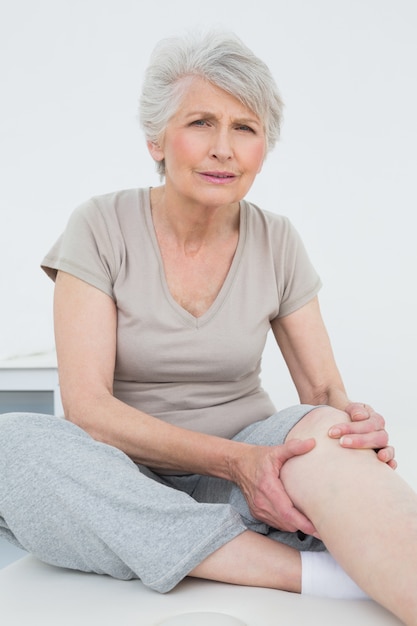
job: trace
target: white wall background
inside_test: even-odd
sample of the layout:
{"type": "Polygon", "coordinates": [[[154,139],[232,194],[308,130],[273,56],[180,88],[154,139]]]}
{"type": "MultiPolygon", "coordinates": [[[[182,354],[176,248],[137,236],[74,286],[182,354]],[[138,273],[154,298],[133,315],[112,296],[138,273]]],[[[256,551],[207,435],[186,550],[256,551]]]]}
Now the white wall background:
{"type": "MultiPolygon", "coordinates": [[[[417,4],[412,0],[213,0],[203,4],[192,0],[0,0],[1,117],[0,122],[1,192],[0,223],[1,304],[0,309],[0,359],[52,349],[52,284],[39,269],[40,260],[62,230],[72,209],[90,196],[125,187],[154,185],[159,183],[135,118],[142,76],[153,45],[164,36],[195,26],[222,26],[235,31],[272,69],[287,106],[281,144],[270,157],[249,197],[264,208],[289,215],[298,228],[323,279],[322,306],[339,364],[352,398],[370,402],[386,416],[393,432],[414,419],[417,342],[415,319],[417,252],[413,217],[417,206],[416,178],[417,154],[417,4]]],[[[265,381],[279,405],[295,401],[294,392],[271,344],[265,359],[265,381]]]]}

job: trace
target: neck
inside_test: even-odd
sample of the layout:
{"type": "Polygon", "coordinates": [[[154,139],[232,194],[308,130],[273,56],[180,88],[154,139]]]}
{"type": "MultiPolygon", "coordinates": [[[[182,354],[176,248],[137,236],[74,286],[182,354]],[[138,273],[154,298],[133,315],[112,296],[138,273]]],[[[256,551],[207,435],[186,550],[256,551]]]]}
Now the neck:
{"type": "Polygon", "coordinates": [[[215,240],[229,237],[231,233],[239,231],[239,202],[231,205],[214,207],[198,205],[191,206],[184,203],[178,203],[169,198],[165,186],[151,189],[151,205],[154,224],[157,234],[175,239],[177,243],[186,249],[198,251],[201,247],[215,240]]]}

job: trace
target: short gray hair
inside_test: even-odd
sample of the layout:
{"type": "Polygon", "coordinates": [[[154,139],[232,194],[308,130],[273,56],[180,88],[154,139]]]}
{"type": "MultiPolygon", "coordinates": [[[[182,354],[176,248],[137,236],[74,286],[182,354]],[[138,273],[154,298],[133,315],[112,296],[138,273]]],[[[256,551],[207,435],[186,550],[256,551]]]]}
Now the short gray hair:
{"type": "MultiPolygon", "coordinates": [[[[258,116],[263,123],[268,152],[273,148],[279,137],[282,118],[283,104],[272,75],[267,65],[260,59],[234,34],[216,31],[203,34],[190,33],[182,37],[172,37],[161,40],[154,49],[144,79],[139,108],[139,119],[147,140],[156,144],[162,139],[169,120],[177,111],[188,82],[180,79],[194,76],[203,78],[232,95],[258,116]]],[[[165,173],[165,162],[157,162],[157,171],[162,177],[165,173]]]]}

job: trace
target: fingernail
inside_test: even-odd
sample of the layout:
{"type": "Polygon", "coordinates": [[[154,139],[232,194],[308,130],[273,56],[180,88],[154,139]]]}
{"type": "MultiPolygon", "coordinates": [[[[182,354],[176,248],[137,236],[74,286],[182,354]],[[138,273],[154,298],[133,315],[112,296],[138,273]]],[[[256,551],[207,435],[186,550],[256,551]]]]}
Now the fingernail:
{"type": "Polygon", "coordinates": [[[349,437],[343,437],[340,439],[340,443],[345,446],[350,446],[353,444],[353,440],[349,437]]]}
{"type": "Polygon", "coordinates": [[[337,438],[341,436],[341,430],[337,428],[331,428],[329,432],[330,436],[337,438]]]}

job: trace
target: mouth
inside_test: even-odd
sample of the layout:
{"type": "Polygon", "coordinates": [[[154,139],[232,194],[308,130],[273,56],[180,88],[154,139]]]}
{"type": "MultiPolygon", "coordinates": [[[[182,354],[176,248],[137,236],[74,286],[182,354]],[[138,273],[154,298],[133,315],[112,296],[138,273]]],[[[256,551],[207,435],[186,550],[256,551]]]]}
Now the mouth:
{"type": "Polygon", "coordinates": [[[204,171],[199,173],[200,177],[210,182],[218,184],[226,184],[232,182],[238,178],[236,174],[230,172],[218,171],[204,171]]]}

